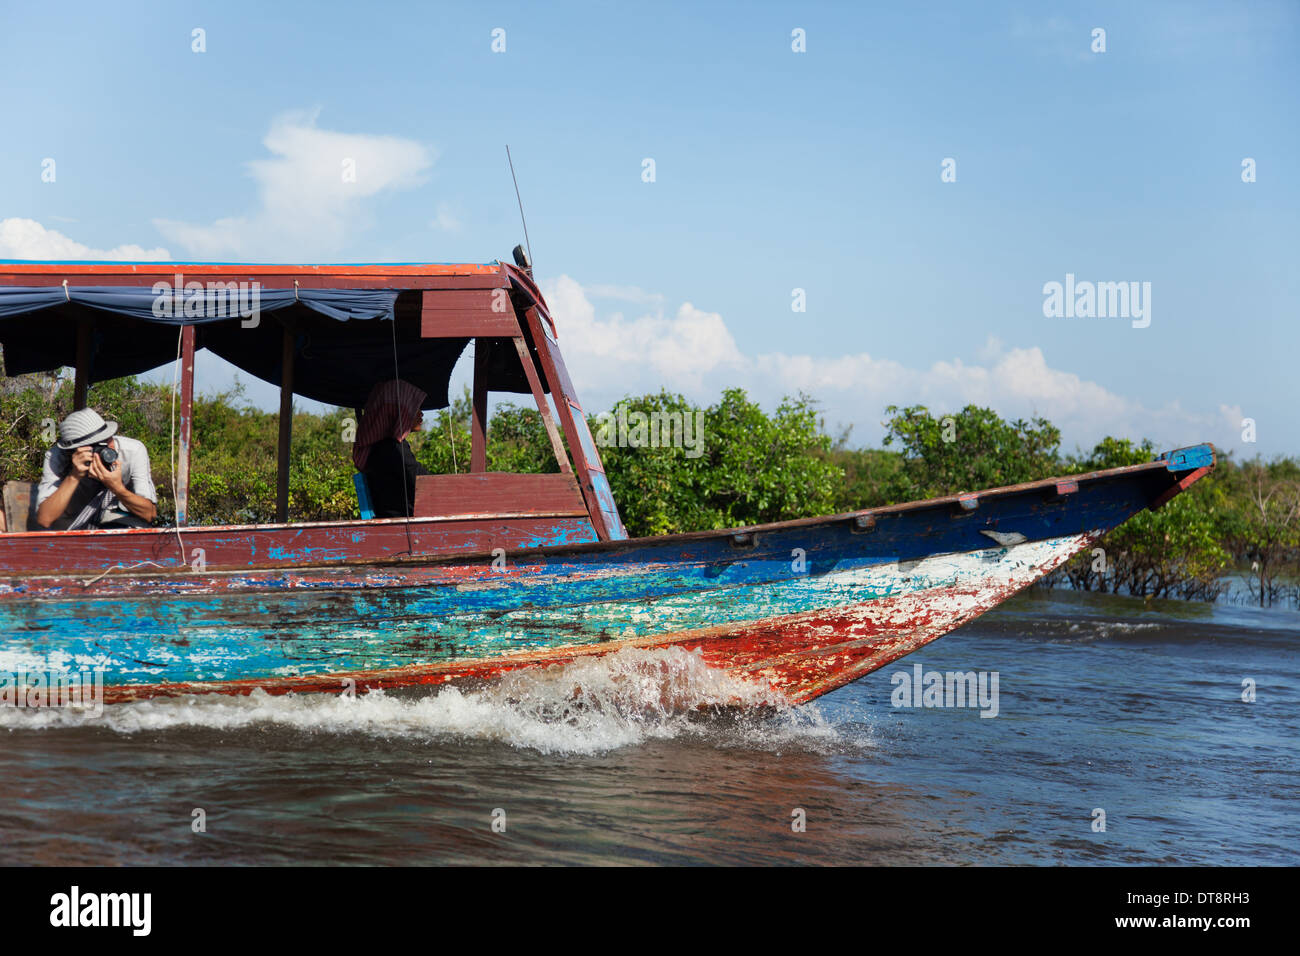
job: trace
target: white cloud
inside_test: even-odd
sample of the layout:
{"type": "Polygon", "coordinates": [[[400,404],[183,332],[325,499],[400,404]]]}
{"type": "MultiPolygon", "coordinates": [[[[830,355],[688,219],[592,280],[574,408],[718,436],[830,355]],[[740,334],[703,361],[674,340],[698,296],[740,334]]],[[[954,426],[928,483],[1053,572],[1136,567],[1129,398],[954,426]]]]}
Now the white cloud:
{"type": "Polygon", "coordinates": [[[166,248],[147,248],[132,244],[122,245],[107,249],[96,249],[74,240],[56,230],[48,229],[34,220],[19,218],[0,219],[0,258],[25,259],[76,260],[91,259],[159,261],[173,258],[166,248]]]}
{"type": "Polygon", "coordinates": [[[450,206],[444,202],[438,202],[436,209],[436,217],[430,221],[430,227],[436,229],[448,232],[458,232],[461,227],[461,221],[452,214],[450,206]]]}
{"type": "Polygon", "coordinates": [[[978,351],[976,365],[955,357],[935,361],[927,368],[910,368],[896,361],[864,352],[834,356],[782,353],[746,355],[741,349],[721,316],[685,303],[669,317],[660,308],[630,320],[620,312],[598,315],[592,291],[567,275],[541,284],[557,324],[565,360],[588,409],[606,409],[622,396],[667,388],[699,401],[714,402],[723,387],[741,386],[770,407],[783,396],[804,391],[821,402],[829,426],[854,425],[854,441],[873,445],[883,436],[880,425],[886,405],[925,404],[934,411],[956,411],[970,403],[990,407],[1006,418],[1043,416],[1061,429],[1065,449],[1089,448],[1104,436],[1147,438],[1169,447],[1209,440],[1228,448],[1239,443],[1240,409],[1223,407],[1202,415],[1173,402],[1152,409],[1069,371],[1051,367],[1040,347],[1008,348],[992,337],[978,351]]]}
{"type": "Polygon", "coordinates": [[[976,352],[976,357],[986,361],[996,357],[1004,350],[1004,342],[999,338],[990,334],[986,340],[985,344],[976,352]]]}
{"type": "Polygon", "coordinates": [[[636,286],[604,285],[585,285],[584,290],[587,296],[599,299],[609,299],[633,303],[639,305],[647,305],[660,306],[665,301],[662,294],[648,292],[636,286]]]}
{"type": "Polygon", "coordinates": [[[249,259],[310,259],[342,250],[349,235],[368,226],[371,218],[364,200],[388,191],[411,188],[422,183],[437,154],[431,147],[400,137],[342,133],[316,127],[317,111],[288,113],[275,119],[263,141],[272,158],[255,160],[245,164],[258,189],[259,208],[246,215],[223,218],[205,226],[169,219],[154,219],[154,225],[169,239],[197,258],[230,257],[249,259]]]}
{"type": "Polygon", "coordinates": [[[625,388],[633,379],[645,383],[667,383],[676,388],[697,391],[705,387],[705,376],[739,371],[744,359],[720,315],[700,310],[685,302],[671,318],[659,312],[628,320],[620,312],[599,320],[584,288],[567,275],[545,283],[547,301],[560,326],[566,365],[594,388],[625,388]]]}

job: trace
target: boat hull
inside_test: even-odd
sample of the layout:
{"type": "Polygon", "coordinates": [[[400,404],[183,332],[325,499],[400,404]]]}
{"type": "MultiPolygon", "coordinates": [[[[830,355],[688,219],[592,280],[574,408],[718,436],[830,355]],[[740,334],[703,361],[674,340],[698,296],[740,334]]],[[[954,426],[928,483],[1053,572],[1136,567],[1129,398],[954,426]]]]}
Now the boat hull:
{"type": "MultiPolygon", "coordinates": [[[[435,625],[424,640],[443,643],[438,651],[422,650],[417,663],[387,665],[371,654],[366,667],[332,661],[321,668],[270,660],[247,662],[247,646],[254,638],[223,631],[225,643],[209,646],[203,656],[223,669],[243,661],[262,676],[232,680],[195,678],[108,687],[106,702],[210,692],[245,694],[258,687],[272,694],[299,691],[341,692],[492,680],[517,669],[559,665],[628,648],[646,649],[680,647],[700,654],[706,664],[770,690],[786,703],[802,703],[859,678],[923,646],[990,609],[1056,567],[1101,535],[1096,532],[1005,548],[936,557],[913,563],[890,562],[847,572],[831,572],[815,582],[750,586],[728,593],[702,592],[628,606],[620,601],[566,613],[573,634],[568,642],[546,638],[556,628],[555,611],[522,610],[479,616],[452,638],[435,625]],[[705,624],[747,604],[766,616],[741,613],[724,624],[705,624]],[[493,653],[493,643],[513,642],[510,650],[493,653]]],[[[94,660],[93,642],[86,642],[79,659],[94,660]]],[[[392,645],[385,643],[386,654],[400,660],[392,645]]],[[[119,645],[118,657],[138,652],[119,645]]],[[[194,655],[177,655],[190,668],[194,655]]]]}
{"type": "Polygon", "coordinates": [[[195,571],[191,569],[0,576],[0,673],[103,670],[106,702],[205,692],[345,691],[492,679],[515,669],[559,664],[624,648],[680,647],[701,653],[706,662],[795,703],[813,699],[909,653],[977,616],[1049,572],[1141,508],[1159,505],[1210,467],[1198,458],[1185,467],[1144,466],[852,514],[721,532],[553,547],[484,550],[468,555],[355,563],[195,571]]]}

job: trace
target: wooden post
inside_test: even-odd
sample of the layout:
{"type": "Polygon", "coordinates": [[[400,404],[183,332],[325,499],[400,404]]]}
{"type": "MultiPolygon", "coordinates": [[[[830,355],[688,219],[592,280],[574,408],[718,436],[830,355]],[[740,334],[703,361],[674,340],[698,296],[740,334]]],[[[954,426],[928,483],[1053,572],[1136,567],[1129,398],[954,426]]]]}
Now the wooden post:
{"type": "Polygon", "coordinates": [[[87,316],[77,319],[76,360],[74,395],[74,411],[87,406],[91,357],[92,335],[93,330],[92,319],[87,316]]]}
{"type": "Polygon", "coordinates": [[[561,473],[571,474],[572,470],[556,425],[552,417],[549,404],[543,391],[526,342],[522,336],[516,336],[513,340],[523,369],[544,424],[561,473]]]}
{"type": "Polygon", "coordinates": [[[472,400],[471,444],[471,472],[486,472],[487,375],[489,340],[478,337],[475,341],[475,349],[472,400]]]}
{"type": "Polygon", "coordinates": [[[283,330],[281,376],[281,395],[279,417],[278,461],[277,482],[277,523],[288,523],[289,473],[289,462],[292,426],[292,412],[295,334],[287,325],[283,330]]]}
{"type": "Polygon", "coordinates": [[[193,406],[195,327],[187,324],[181,331],[181,380],[179,444],[175,475],[176,521],[178,527],[188,524],[188,506],[193,406]]]}
{"type": "Polygon", "coordinates": [[[613,499],[598,451],[588,429],[572,383],[558,348],[552,349],[542,325],[544,320],[536,306],[531,306],[523,313],[541,362],[541,371],[550,389],[579,481],[594,528],[602,541],[626,536],[613,499]]]}

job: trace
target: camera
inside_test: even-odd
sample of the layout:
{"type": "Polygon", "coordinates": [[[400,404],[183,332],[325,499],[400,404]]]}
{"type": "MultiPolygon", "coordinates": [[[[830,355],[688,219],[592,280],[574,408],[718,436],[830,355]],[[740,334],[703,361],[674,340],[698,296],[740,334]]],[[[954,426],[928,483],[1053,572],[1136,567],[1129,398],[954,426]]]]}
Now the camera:
{"type": "Polygon", "coordinates": [[[111,467],[118,457],[117,451],[113,448],[106,444],[98,444],[93,447],[93,453],[97,455],[105,467],[111,467]]]}

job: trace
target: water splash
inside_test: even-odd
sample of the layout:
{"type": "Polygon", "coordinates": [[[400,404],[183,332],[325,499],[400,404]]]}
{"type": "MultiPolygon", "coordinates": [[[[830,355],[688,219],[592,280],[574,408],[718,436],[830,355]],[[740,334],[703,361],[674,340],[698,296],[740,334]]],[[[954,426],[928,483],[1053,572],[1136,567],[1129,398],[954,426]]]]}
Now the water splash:
{"type": "Polygon", "coordinates": [[[792,707],[773,691],[737,679],[705,664],[702,655],[677,648],[648,650],[631,649],[567,664],[515,672],[478,690],[451,688],[419,697],[373,692],[353,699],[323,694],[273,696],[259,690],[246,697],[210,695],[133,702],[107,706],[100,718],[88,718],[69,711],[0,708],[0,730],[103,727],[123,735],[188,727],[230,731],[271,725],[311,733],[353,733],[435,740],[455,739],[497,742],[550,754],[594,754],[657,739],[697,736],[724,746],[834,750],[843,740],[814,704],[792,707]]]}
{"type": "Polygon", "coordinates": [[[1144,637],[1170,631],[1170,626],[1164,622],[1129,622],[1113,620],[1072,621],[1065,630],[1068,635],[1058,638],[1063,642],[1068,643],[1111,640],[1133,637],[1144,637]]]}

